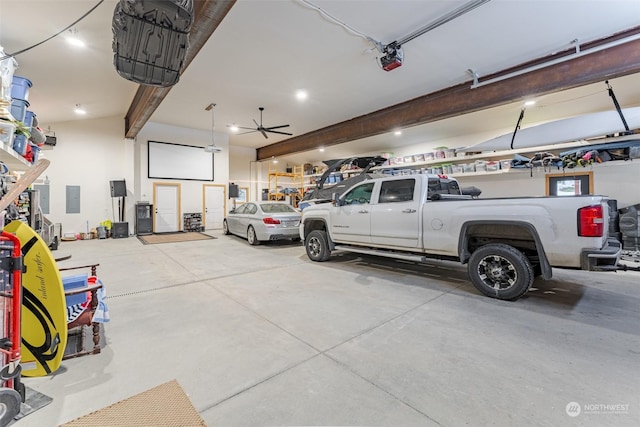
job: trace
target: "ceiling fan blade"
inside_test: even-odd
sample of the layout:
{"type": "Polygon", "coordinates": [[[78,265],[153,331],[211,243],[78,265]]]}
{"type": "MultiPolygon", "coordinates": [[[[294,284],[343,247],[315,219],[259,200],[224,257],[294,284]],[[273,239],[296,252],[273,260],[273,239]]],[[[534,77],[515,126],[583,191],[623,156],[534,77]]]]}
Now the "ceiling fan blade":
{"type": "Polygon", "coordinates": [[[258,129],[262,126],[258,124],[254,118],[253,120],[255,124],[257,129],[258,129]]]}
{"type": "Polygon", "coordinates": [[[260,131],[265,138],[268,139],[268,137],[264,129],[260,129],[260,131]]]}
{"type": "Polygon", "coordinates": [[[288,124],[285,125],[281,125],[277,126],[267,127],[264,129],[268,130],[277,129],[291,126],[288,124]]]}
{"type": "Polygon", "coordinates": [[[266,129],[267,132],[279,134],[285,135],[289,135],[289,136],[293,135],[292,133],[288,133],[284,132],[276,131],[266,129]]]}

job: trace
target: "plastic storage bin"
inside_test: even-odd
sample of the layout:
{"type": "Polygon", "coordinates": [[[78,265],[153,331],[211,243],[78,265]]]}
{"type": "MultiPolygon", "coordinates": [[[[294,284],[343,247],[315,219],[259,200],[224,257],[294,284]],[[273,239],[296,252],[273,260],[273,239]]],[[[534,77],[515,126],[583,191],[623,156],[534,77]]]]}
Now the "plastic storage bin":
{"type": "Polygon", "coordinates": [[[13,142],[13,149],[18,153],[23,156],[25,155],[27,150],[28,142],[25,136],[23,135],[16,135],[13,142]]]}
{"type": "Polygon", "coordinates": [[[4,120],[0,120],[0,144],[4,147],[10,147],[13,141],[13,137],[15,132],[16,126],[12,123],[8,121],[4,120]]]}
{"type": "Polygon", "coordinates": [[[29,79],[22,77],[14,75],[12,79],[11,92],[11,98],[15,100],[21,100],[28,101],[29,90],[32,85],[32,83],[29,79]]]}
{"type": "Polygon", "coordinates": [[[32,112],[27,110],[25,114],[25,117],[23,121],[26,126],[28,127],[32,127],[33,125],[33,120],[35,116],[35,113],[32,112]]]}
{"type": "Polygon", "coordinates": [[[14,99],[11,103],[11,114],[15,120],[19,121],[24,122],[26,115],[27,109],[30,105],[27,101],[18,99],[14,99]]]}

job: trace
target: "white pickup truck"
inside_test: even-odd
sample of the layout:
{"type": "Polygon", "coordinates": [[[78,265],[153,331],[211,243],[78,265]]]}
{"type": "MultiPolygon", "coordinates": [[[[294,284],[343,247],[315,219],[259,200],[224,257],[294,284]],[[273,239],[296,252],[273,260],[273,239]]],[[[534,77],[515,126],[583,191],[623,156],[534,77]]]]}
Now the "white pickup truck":
{"type": "Polygon", "coordinates": [[[468,265],[469,278],[476,288],[487,296],[514,301],[527,292],[536,276],[551,279],[552,267],[588,270],[616,270],[621,252],[621,244],[617,239],[609,237],[610,217],[608,197],[600,196],[500,198],[478,199],[462,195],[456,180],[442,176],[420,174],[369,179],[355,185],[330,202],[309,206],[303,212],[299,231],[310,260],[321,262],[328,260],[332,251],[341,250],[422,262],[428,259],[452,260],[468,265]]]}

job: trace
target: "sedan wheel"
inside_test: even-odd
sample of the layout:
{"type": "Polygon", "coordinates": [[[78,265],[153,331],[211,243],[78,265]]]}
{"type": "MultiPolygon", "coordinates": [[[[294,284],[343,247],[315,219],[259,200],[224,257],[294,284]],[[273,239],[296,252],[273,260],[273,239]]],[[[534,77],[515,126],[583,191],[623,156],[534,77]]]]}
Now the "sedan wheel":
{"type": "Polygon", "coordinates": [[[254,246],[261,244],[257,237],[254,228],[250,225],[247,232],[247,239],[249,243],[250,244],[254,246]]]}

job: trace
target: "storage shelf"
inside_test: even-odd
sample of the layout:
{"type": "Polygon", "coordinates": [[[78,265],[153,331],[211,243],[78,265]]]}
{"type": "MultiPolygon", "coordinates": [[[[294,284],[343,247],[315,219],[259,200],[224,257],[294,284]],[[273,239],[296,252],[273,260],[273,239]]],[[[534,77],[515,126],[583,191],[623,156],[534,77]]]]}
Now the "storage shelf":
{"type": "Polygon", "coordinates": [[[304,182],[303,167],[302,165],[293,167],[293,172],[279,172],[276,167],[269,164],[268,183],[268,200],[284,200],[288,195],[293,202],[293,206],[297,207],[298,203],[302,197],[302,194],[304,190],[304,182]],[[285,178],[284,184],[288,184],[290,188],[296,188],[299,193],[285,193],[277,190],[283,183],[280,178],[285,178]]]}
{"type": "Polygon", "coordinates": [[[10,171],[25,171],[32,165],[13,149],[3,146],[0,149],[0,160],[6,164],[10,171]]]}

